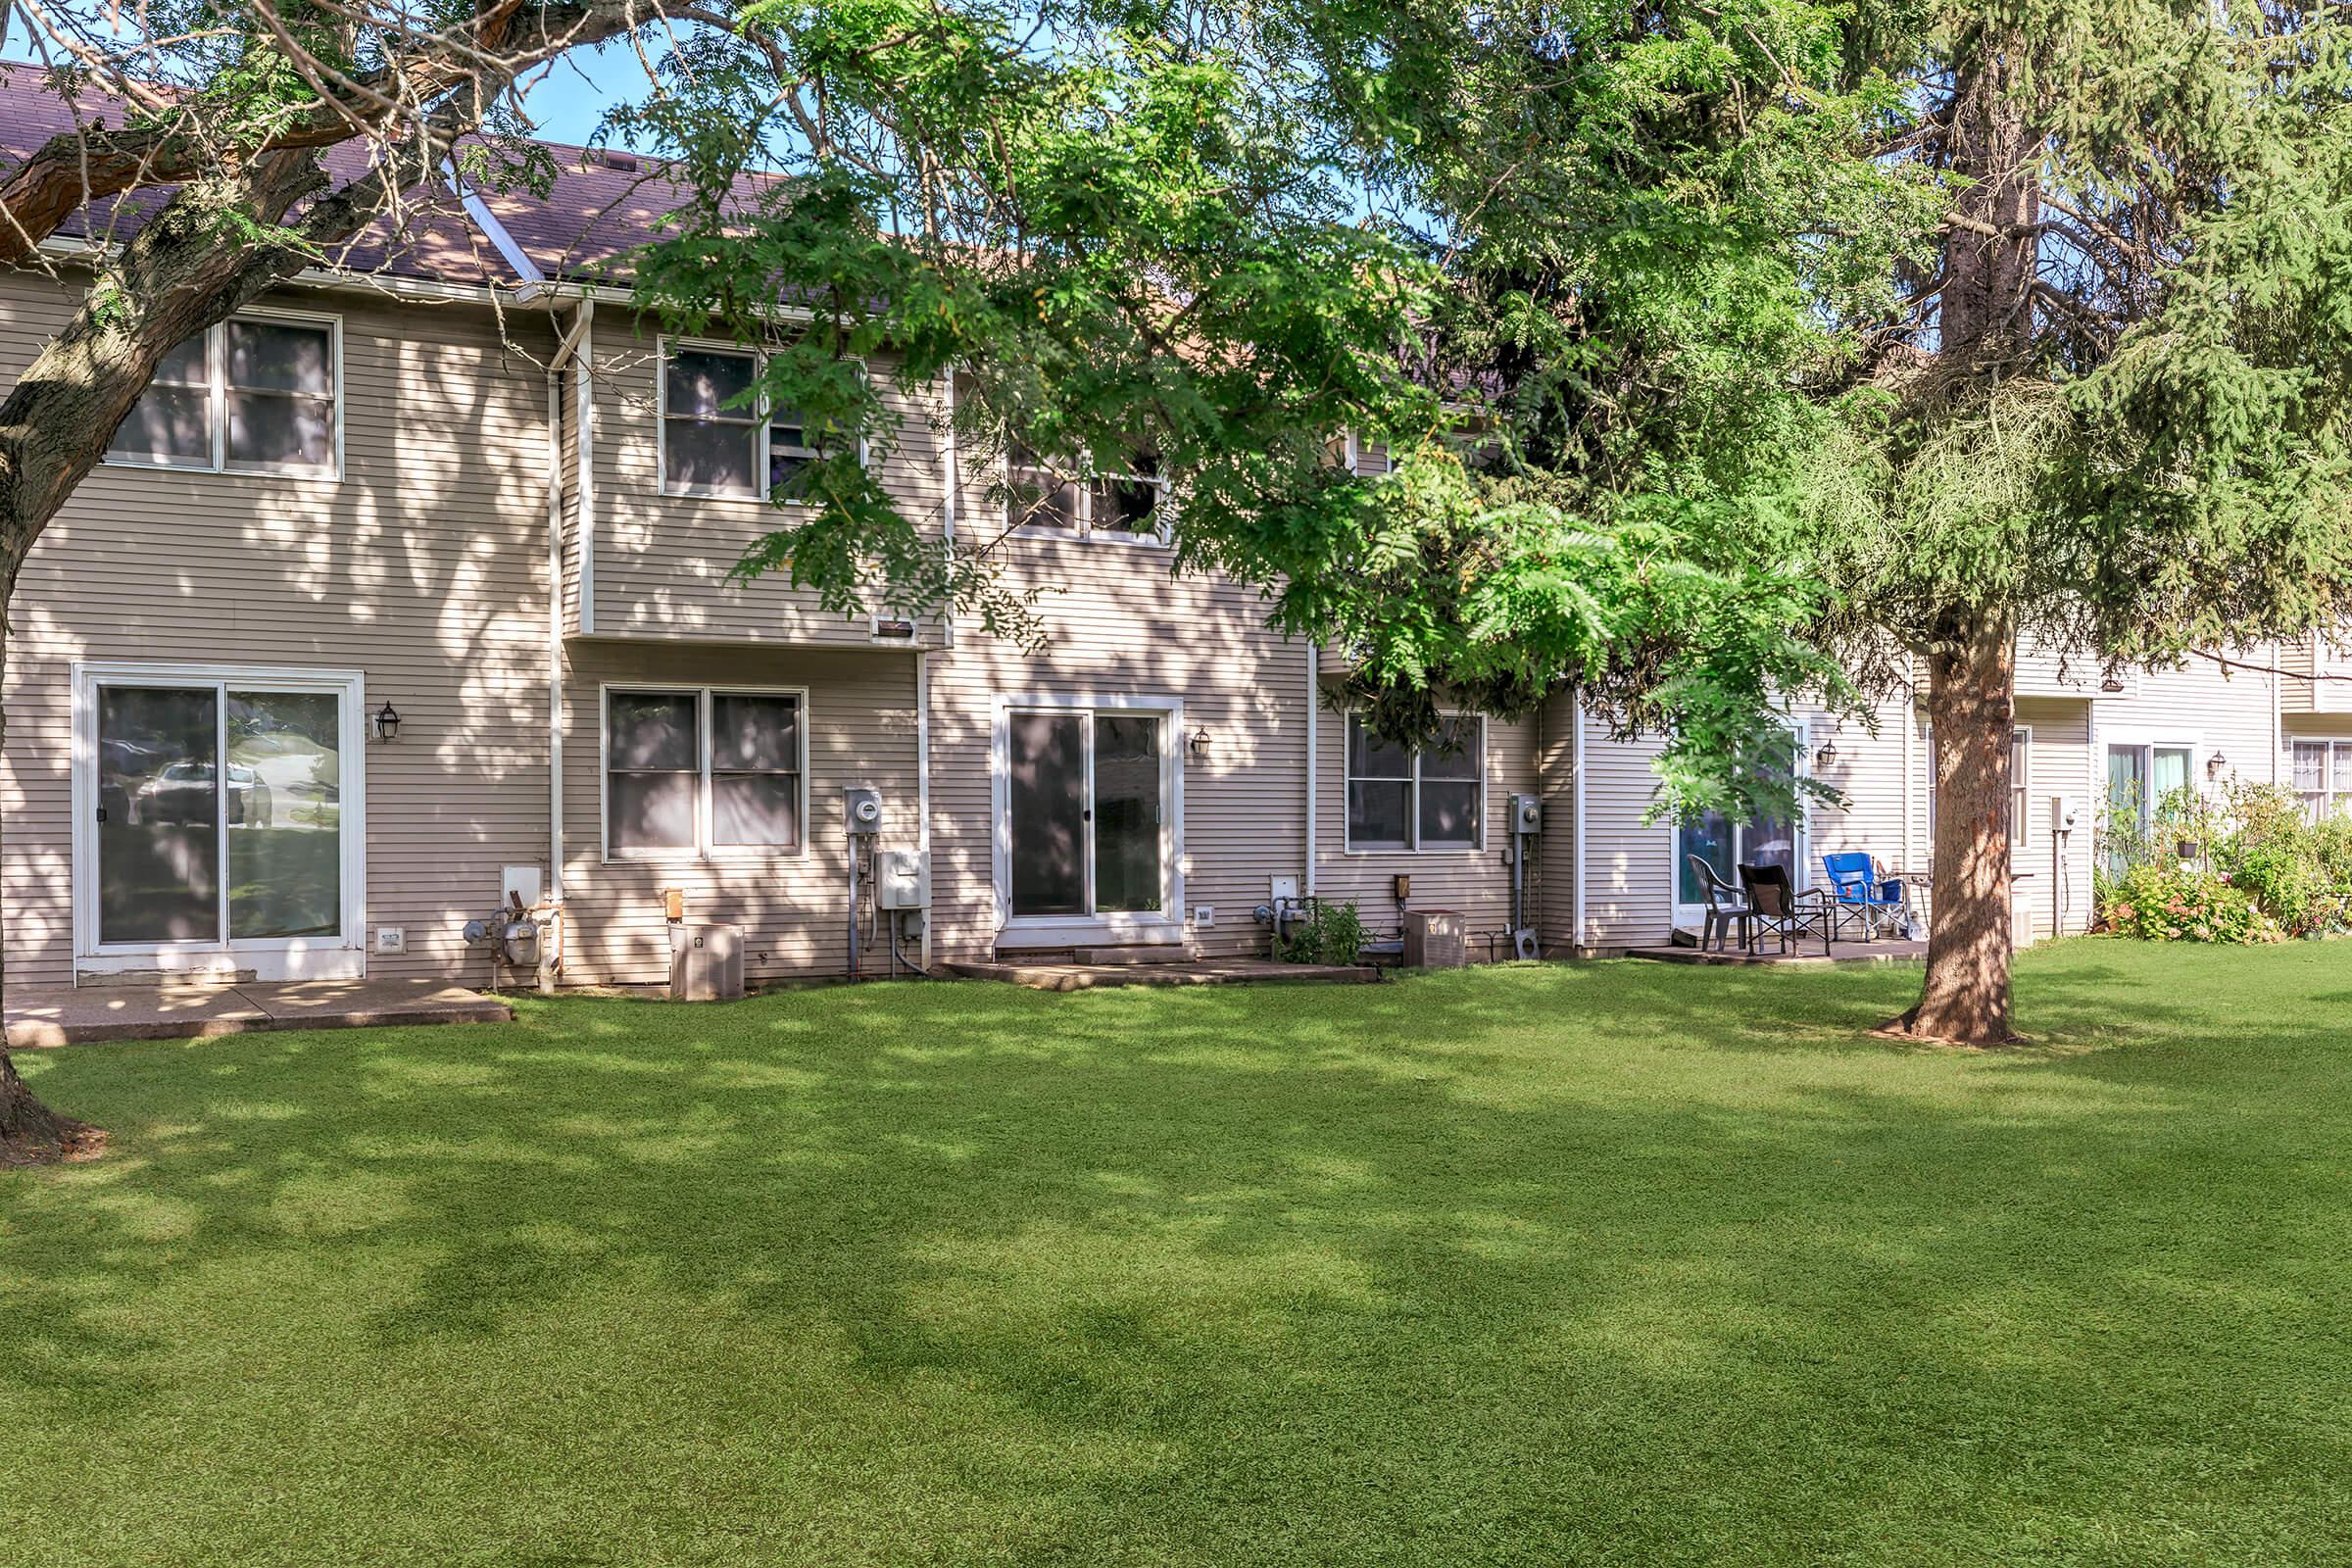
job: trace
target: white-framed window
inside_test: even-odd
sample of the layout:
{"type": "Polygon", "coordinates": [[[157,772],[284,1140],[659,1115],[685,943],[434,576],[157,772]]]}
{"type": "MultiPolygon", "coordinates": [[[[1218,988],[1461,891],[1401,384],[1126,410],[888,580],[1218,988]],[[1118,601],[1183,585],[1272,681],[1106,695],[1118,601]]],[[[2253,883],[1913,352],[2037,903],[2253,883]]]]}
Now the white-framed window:
{"type": "Polygon", "coordinates": [[[807,839],[807,693],[796,689],[610,685],[602,691],[605,858],[708,858],[799,852],[807,839]]]}
{"type": "Polygon", "coordinates": [[[243,312],[187,339],[165,356],[153,378],[110,439],[106,462],[114,465],[337,478],[341,469],[341,330],[339,318],[302,313],[243,312]]]}
{"type": "Polygon", "coordinates": [[[1416,749],[1378,740],[1364,725],[1360,714],[1349,714],[1346,734],[1346,848],[1349,851],[1373,850],[1405,851],[1476,850],[1484,842],[1486,735],[1484,717],[1473,714],[1445,716],[1441,736],[1432,747],[1416,749]]]}
{"type": "MultiPolygon", "coordinates": [[[[824,454],[819,432],[803,413],[773,403],[758,392],[764,354],[736,345],[664,337],[662,341],[658,408],[661,493],[672,497],[766,500],[785,490],[807,466],[824,454]]],[[[860,442],[859,461],[866,459],[860,442]]]]}
{"type": "Polygon", "coordinates": [[[2028,844],[2031,824],[2032,725],[2021,725],[2013,727],[2010,756],[2010,838],[2013,854],[2028,844]]]}
{"type": "MultiPolygon", "coordinates": [[[[2019,724],[2012,729],[2010,756],[2010,846],[2013,858],[2027,847],[2032,823],[2031,799],[2032,742],[2033,726],[2019,724]]],[[[1933,726],[1926,729],[1927,757],[1926,782],[1929,842],[1933,845],[1936,815],[1936,771],[1933,726]]]]}
{"type": "Polygon", "coordinates": [[[1167,537],[1167,488],[1156,455],[1146,448],[1134,451],[1122,471],[1104,471],[1086,479],[1064,474],[1031,449],[1016,442],[1005,456],[1006,527],[1034,535],[1106,539],[1131,543],[1164,543],[1167,537]]]}
{"type": "Polygon", "coordinates": [[[2352,740],[2294,740],[2291,749],[2293,786],[2314,822],[2338,813],[2352,813],[2352,740]]]}

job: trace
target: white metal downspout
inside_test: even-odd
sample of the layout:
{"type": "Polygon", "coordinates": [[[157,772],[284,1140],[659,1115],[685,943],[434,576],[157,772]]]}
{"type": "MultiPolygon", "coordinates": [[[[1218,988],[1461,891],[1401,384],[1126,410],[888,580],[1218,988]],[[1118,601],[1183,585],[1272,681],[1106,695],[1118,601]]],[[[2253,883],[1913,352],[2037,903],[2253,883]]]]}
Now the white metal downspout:
{"type": "Polygon", "coordinates": [[[1573,912],[1574,934],[1571,956],[1591,945],[1587,914],[1587,863],[1590,846],[1587,818],[1587,761],[1585,710],[1580,691],[1572,697],[1572,807],[1574,841],[1573,886],[1573,912]]]}
{"type": "Polygon", "coordinates": [[[549,635],[550,857],[546,895],[548,903],[560,905],[564,897],[564,648],[562,581],[564,570],[562,528],[563,475],[562,370],[586,325],[587,307],[583,305],[550,360],[547,374],[549,428],[548,455],[548,555],[550,577],[549,635]]]}
{"type": "Polygon", "coordinates": [[[1319,712],[1319,647],[1311,635],[1305,643],[1305,764],[1304,768],[1305,813],[1304,843],[1305,864],[1302,892],[1307,900],[1316,897],[1317,884],[1318,838],[1316,791],[1319,712]]]}

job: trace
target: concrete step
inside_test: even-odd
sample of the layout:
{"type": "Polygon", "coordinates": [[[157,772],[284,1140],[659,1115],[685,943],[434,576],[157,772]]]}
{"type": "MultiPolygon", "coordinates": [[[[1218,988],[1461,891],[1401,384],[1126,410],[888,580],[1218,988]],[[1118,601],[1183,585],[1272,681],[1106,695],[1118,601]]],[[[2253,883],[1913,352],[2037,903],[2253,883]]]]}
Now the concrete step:
{"type": "Polygon", "coordinates": [[[1082,948],[1074,950],[1074,962],[1087,965],[1165,964],[1185,963],[1191,960],[1191,956],[1183,946],[1172,944],[1163,945],[1082,948]]]}

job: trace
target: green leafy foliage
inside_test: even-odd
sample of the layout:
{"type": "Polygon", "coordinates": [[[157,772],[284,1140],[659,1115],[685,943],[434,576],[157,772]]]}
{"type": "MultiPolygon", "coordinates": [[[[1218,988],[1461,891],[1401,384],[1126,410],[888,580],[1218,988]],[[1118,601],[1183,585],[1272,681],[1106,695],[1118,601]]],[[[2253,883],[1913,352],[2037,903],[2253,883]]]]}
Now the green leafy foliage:
{"type": "Polygon", "coordinates": [[[1284,961],[1303,964],[1355,965],[1368,935],[1357,906],[1353,901],[1336,904],[1321,900],[1309,901],[1307,915],[1275,943],[1275,956],[1284,961]]]}
{"type": "Polygon", "coordinates": [[[2102,911],[2106,924],[2121,935],[2153,941],[2180,941],[2242,945],[2272,938],[2277,929],[2246,890],[2232,885],[2228,876],[2180,864],[2168,867],[2153,864],[2132,866],[2113,887],[2102,911]]]}

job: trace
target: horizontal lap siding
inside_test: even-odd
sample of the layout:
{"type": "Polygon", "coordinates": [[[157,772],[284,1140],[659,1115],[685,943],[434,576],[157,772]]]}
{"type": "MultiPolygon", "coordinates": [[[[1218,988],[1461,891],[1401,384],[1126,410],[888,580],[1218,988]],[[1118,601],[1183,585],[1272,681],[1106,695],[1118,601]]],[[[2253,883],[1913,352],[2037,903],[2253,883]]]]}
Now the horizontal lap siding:
{"type": "MultiPolygon", "coordinates": [[[[915,848],[920,828],[914,654],[902,651],[733,650],[575,640],[568,648],[565,700],[565,983],[659,983],[668,976],[668,937],[661,894],[668,887],[684,890],[687,919],[743,926],[747,974],[754,979],[839,975],[848,969],[848,871],[841,791],[849,785],[871,785],[883,793],[882,848],[915,848]],[[808,843],[800,853],[761,858],[701,860],[691,856],[605,861],[601,797],[600,692],[606,684],[807,687],[808,698],[808,843]]],[[[861,932],[861,968],[870,974],[888,965],[881,939],[861,932]]]]}
{"type": "MultiPolygon", "coordinates": [[[[755,543],[801,514],[760,501],[662,496],[660,483],[658,333],[651,322],[635,327],[618,312],[599,316],[592,332],[595,381],[593,540],[594,634],[870,647],[872,627],[865,614],[851,619],[822,610],[813,591],[794,589],[780,573],[742,583],[727,575],[755,543]]],[[[943,437],[934,424],[945,413],[944,394],[927,382],[899,383],[888,362],[873,366],[874,383],[897,415],[896,440],[877,443],[869,461],[905,514],[927,534],[944,528],[943,437]]],[[[921,640],[936,645],[940,627],[926,617],[921,640]]]]}
{"type": "Polygon", "coordinates": [[[1576,929],[1575,890],[1579,848],[1576,817],[1577,730],[1583,719],[1572,692],[1562,689],[1545,702],[1538,724],[1539,742],[1537,767],[1544,811],[1544,832],[1536,847],[1531,913],[1543,951],[1548,956],[1568,956],[1584,939],[1576,929]]]}
{"type": "Polygon", "coordinates": [[[1657,781],[1652,765],[1659,744],[1648,738],[1611,739],[1598,721],[1592,721],[1587,737],[1586,892],[1588,946],[1609,950],[1663,941],[1671,929],[1673,889],[1671,880],[1672,831],[1666,824],[1645,824],[1642,819],[1654,797],[1657,781]]]}
{"type": "MultiPolygon", "coordinates": [[[[1181,700],[1183,735],[1172,736],[1183,771],[1184,914],[1205,904],[1215,910],[1211,927],[1186,933],[1197,952],[1230,955],[1262,951],[1266,937],[1250,912],[1269,896],[1270,877],[1303,875],[1305,676],[1303,649],[1265,626],[1266,603],[1255,590],[1234,583],[1169,575],[1170,551],[1115,543],[1024,538],[1006,542],[1010,580],[1045,589],[1035,607],[1048,642],[1035,653],[959,624],[954,650],[932,658],[933,845],[937,956],[969,959],[993,952],[997,935],[991,749],[998,697],[1173,697],[1181,700]],[[1193,756],[1186,740],[1201,728],[1210,736],[1205,756],[1193,756]]],[[[983,479],[975,478],[966,516],[981,517],[983,479]]]]}
{"type": "Polygon", "coordinates": [[[2085,818],[2094,818],[2104,786],[2092,787],[2094,761],[2090,739],[2093,712],[2109,705],[2048,699],[2019,698],[2015,723],[2031,728],[2024,834],[2012,843],[2013,903],[2019,914],[2019,938],[2036,940],[2087,930],[2092,907],[2091,879],[2095,834],[2088,820],[2062,839],[2053,825],[2051,801],[2071,795],[2083,801],[2085,818]]]}
{"type": "MultiPolygon", "coordinates": [[[[1511,721],[1490,716],[1486,721],[1484,843],[1478,850],[1348,851],[1347,845],[1346,715],[1325,710],[1318,738],[1318,896],[1329,902],[1355,902],[1367,926],[1377,935],[1393,937],[1400,931],[1404,911],[1395,895],[1396,876],[1410,877],[1409,908],[1458,911],[1467,930],[1483,934],[1511,928],[1512,873],[1501,853],[1512,845],[1507,800],[1510,792],[1536,792],[1540,723],[1534,718],[1511,721]]],[[[1483,940],[1472,943],[1472,956],[1483,958],[1489,948],[1483,940]]],[[[1531,878],[1530,902],[1541,897],[1540,878],[1531,878]]],[[[1508,956],[1507,948],[1496,948],[1497,956],[1508,956]]]]}
{"type": "MultiPolygon", "coordinates": [[[[340,483],[109,466],[92,473],[31,553],[17,590],[6,701],[10,718],[0,808],[6,814],[7,973],[16,982],[63,984],[72,978],[70,776],[72,662],[81,659],[361,669],[370,709],[390,701],[404,717],[398,742],[367,746],[368,926],[405,926],[408,953],[369,958],[374,976],[457,974],[466,962],[460,927],[497,900],[502,864],[546,861],[546,470],[543,373],[522,354],[506,352],[489,315],[457,307],[410,308],[306,291],[270,303],[342,317],[345,474],[340,483]]],[[[64,318],[71,301],[55,284],[19,275],[0,294],[0,351],[12,376],[64,318]]],[[[511,317],[509,326],[544,357],[540,322],[511,317]]]]}

